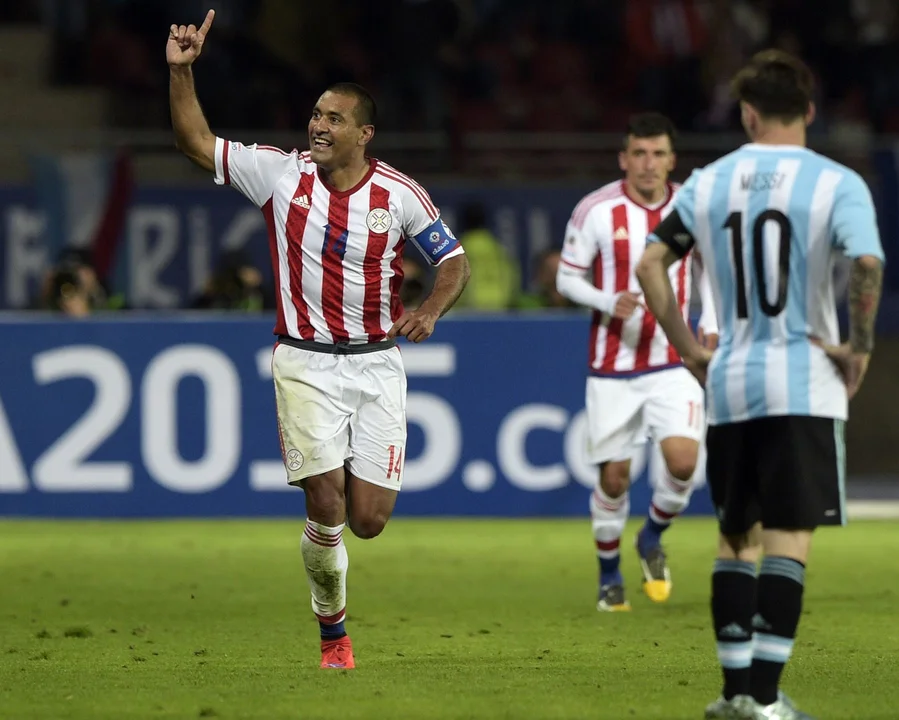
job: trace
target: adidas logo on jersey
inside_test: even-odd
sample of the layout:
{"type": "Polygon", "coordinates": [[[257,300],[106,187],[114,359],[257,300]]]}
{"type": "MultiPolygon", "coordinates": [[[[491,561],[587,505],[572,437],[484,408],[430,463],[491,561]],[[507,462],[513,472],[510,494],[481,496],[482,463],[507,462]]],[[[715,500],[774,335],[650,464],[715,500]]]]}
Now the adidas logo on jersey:
{"type": "Polygon", "coordinates": [[[614,240],[629,240],[629,234],[627,228],[622,225],[615,230],[614,235],[614,240]]]}
{"type": "Polygon", "coordinates": [[[291,203],[299,206],[304,209],[310,209],[311,205],[308,197],[305,193],[304,195],[298,197],[294,197],[291,201],[291,203]]]}

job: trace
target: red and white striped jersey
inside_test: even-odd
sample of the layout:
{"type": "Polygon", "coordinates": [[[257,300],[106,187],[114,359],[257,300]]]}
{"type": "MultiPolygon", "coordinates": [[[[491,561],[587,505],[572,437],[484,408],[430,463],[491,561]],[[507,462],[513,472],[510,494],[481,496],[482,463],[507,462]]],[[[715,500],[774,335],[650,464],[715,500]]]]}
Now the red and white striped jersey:
{"type": "Polygon", "coordinates": [[[382,341],[403,310],[398,294],[403,277],[402,258],[406,239],[412,240],[432,265],[464,252],[426,192],[417,182],[377,159],[370,159],[370,170],[355,187],[341,192],[327,185],[307,152],[286,152],[269,146],[246,145],[217,138],[215,150],[215,183],[233,186],[262,210],[267,226],[276,290],[277,312],[275,334],[326,343],[382,341]]]}
{"type": "MultiPolygon", "coordinates": [[[[645,249],[647,236],[670,211],[677,186],[669,183],[667,196],[662,203],[652,208],[637,203],[625,193],[625,181],[615,181],[585,196],[575,208],[567,226],[561,261],[567,266],[585,272],[591,271],[596,288],[614,293],[628,291],[642,293],[634,271],[645,249]]],[[[592,374],[603,376],[627,376],[681,365],[681,359],[650,312],[640,307],[626,322],[597,311],[593,312],[588,363],[592,374]]],[[[669,273],[679,307],[686,321],[691,293],[692,253],[670,267],[669,273]]]]}

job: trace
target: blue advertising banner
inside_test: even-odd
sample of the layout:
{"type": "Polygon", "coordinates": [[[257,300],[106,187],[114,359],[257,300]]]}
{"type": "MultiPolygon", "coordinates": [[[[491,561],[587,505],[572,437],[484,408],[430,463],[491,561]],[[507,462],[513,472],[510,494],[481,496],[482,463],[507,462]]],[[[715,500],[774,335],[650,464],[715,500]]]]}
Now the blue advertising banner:
{"type": "MultiPolygon", "coordinates": [[[[0,321],[0,516],[127,517],[297,515],[303,512],[302,492],[287,485],[279,454],[271,373],[272,319],[242,319],[204,314],[61,322],[43,317],[13,316],[0,321]]],[[[469,516],[584,516],[596,471],[584,462],[586,420],[583,408],[588,324],[585,316],[482,319],[446,318],[428,343],[401,346],[409,378],[408,414],[409,440],[397,514],[469,516]]],[[[651,496],[643,470],[645,459],[636,459],[632,512],[644,512],[651,496]]],[[[706,491],[695,494],[690,512],[711,512],[706,491]]]]}

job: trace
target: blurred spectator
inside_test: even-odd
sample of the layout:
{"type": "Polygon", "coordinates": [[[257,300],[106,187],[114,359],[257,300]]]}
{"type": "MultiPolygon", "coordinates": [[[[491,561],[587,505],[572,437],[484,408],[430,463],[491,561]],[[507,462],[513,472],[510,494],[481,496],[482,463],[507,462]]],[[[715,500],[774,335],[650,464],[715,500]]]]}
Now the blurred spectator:
{"type": "Polygon", "coordinates": [[[471,202],[462,209],[460,241],[468,257],[471,268],[471,278],[455,307],[479,311],[496,311],[509,309],[515,305],[520,286],[520,273],[517,263],[488,226],[486,210],[480,202],[471,202]]]}
{"type": "MultiPolygon", "coordinates": [[[[308,14],[296,0],[217,0],[217,19],[198,75],[204,105],[219,127],[301,129],[320,90],[334,80],[354,80],[370,86],[382,105],[383,128],[395,131],[613,131],[632,112],[647,108],[667,113],[681,129],[739,130],[739,120],[726,88],[731,72],[753,52],[767,45],[797,48],[823,81],[821,117],[829,117],[832,105],[845,117],[844,101],[852,95],[852,119],[882,131],[899,130],[899,33],[899,4],[894,0],[556,0],[551,13],[537,0],[384,0],[378,3],[332,0],[326,13],[308,14]]],[[[18,0],[2,3],[0,22],[39,17],[55,36],[56,82],[104,85],[115,95],[113,116],[120,125],[169,127],[165,109],[166,74],[159,43],[170,23],[199,22],[206,7],[201,0],[18,0]],[[111,49],[117,63],[105,62],[111,49]]]]}
{"type": "Polygon", "coordinates": [[[446,130],[449,117],[447,90],[454,77],[465,66],[465,57],[460,48],[458,35],[462,27],[460,9],[453,0],[384,0],[378,3],[370,3],[370,12],[374,11],[372,27],[391,27],[396,42],[387,42],[377,33],[372,33],[369,46],[382,79],[381,105],[385,122],[394,130],[446,130]],[[398,47],[402,47],[402,55],[395,53],[398,47]]]}
{"type": "Polygon", "coordinates": [[[91,314],[93,310],[90,295],[77,271],[70,268],[55,269],[50,275],[45,300],[45,308],[59,311],[69,316],[78,318],[85,317],[91,314]]]}
{"type": "Polygon", "coordinates": [[[89,249],[65,248],[60,254],[55,265],[46,275],[42,295],[38,303],[39,308],[61,311],[74,317],[82,317],[97,311],[106,311],[126,308],[124,296],[112,294],[98,276],[92,263],[89,249]]]}
{"type": "Polygon", "coordinates": [[[192,304],[192,308],[197,309],[232,310],[250,312],[258,312],[275,308],[274,299],[270,291],[264,286],[262,273],[252,263],[247,255],[241,251],[231,251],[223,254],[213,275],[210,279],[203,294],[196,298],[192,304]]]}
{"type": "Polygon", "coordinates": [[[757,0],[715,0],[710,20],[711,34],[709,50],[704,59],[703,76],[708,109],[699,125],[700,129],[725,129],[736,124],[737,107],[730,90],[730,82],[733,76],[757,50],[761,49],[769,33],[769,22],[762,3],[757,0]]]}
{"type": "Polygon", "coordinates": [[[556,287],[556,277],[561,259],[561,250],[553,248],[545,251],[536,257],[533,284],[535,292],[524,294],[519,298],[518,307],[522,309],[570,309],[579,307],[560,294],[556,287]]]}
{"type": "Polygon", "coordinates": [[[853,19],[858,27],[858,67],[854,68],[856,80],[864,90],[867,103],[867,112],[878,132],[899,132],[899,77],[896,70],[899,59],[899,12],[895,0],[852,0],[850,4],[853,19]]]}
{"type": "Polygon", "coordinates": [[[43,23],[52,28],[54,35],[54,52],[53,65],[54,79],[63,85],[77,79],[77,75],[84,71],[84,60],[87,36],[88,12],[88,0],[41,0],[40,9],[43,23]]]}
{"type": "Polygon", "coordinates": [[[709,4],[700,0],[630,0],[627,5],[626,30],[630,50],[637,69],[637,102],[642,109],[665,109],[677,127],[692,127],[696,113],[703,107],[701,80],[701,57],[707,48],[709,40],[708,16],[709,4]]]}

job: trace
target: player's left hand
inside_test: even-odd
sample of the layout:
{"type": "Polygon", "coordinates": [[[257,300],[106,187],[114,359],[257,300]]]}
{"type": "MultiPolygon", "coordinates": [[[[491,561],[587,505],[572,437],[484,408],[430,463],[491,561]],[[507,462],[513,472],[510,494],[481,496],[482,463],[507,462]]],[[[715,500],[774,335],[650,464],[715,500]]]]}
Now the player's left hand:
{"type": "Polygon", "coordinates": [[[822,348],[830,359],[835,365],[842,376],[847,389],[848,400],[852,400],[859,390],[865,377],[870,360],[870,354],[854,352],[849,342],[839,345],[828,345],[813,337],[812,342],[822,348]]]}
{"type": "Polygon", "coordinates": [[[713,357],[713,351],[704,346],[698,346],[694,354],[683,358],[684,364],[687,368],[696,378],[703,387],[705,387],[708,367],[713,357]]]}
{"type": "Polygon", "coordinates": [[[716,350],[719,342],[719,335],[716,333],[712,333],[706,334],[700,326],[697,331],[697,338],[702,346],[712,351],[716,350]]]}
{"type": "Polygon", "coordinates": [[[424,341],[432,335],[438,318],[436,314],[419,309],[406,312],[395,322],[388,333],[388,338],[395,338],[399,336],[406,337],[410,342],[417,343],[424,341]]]}

